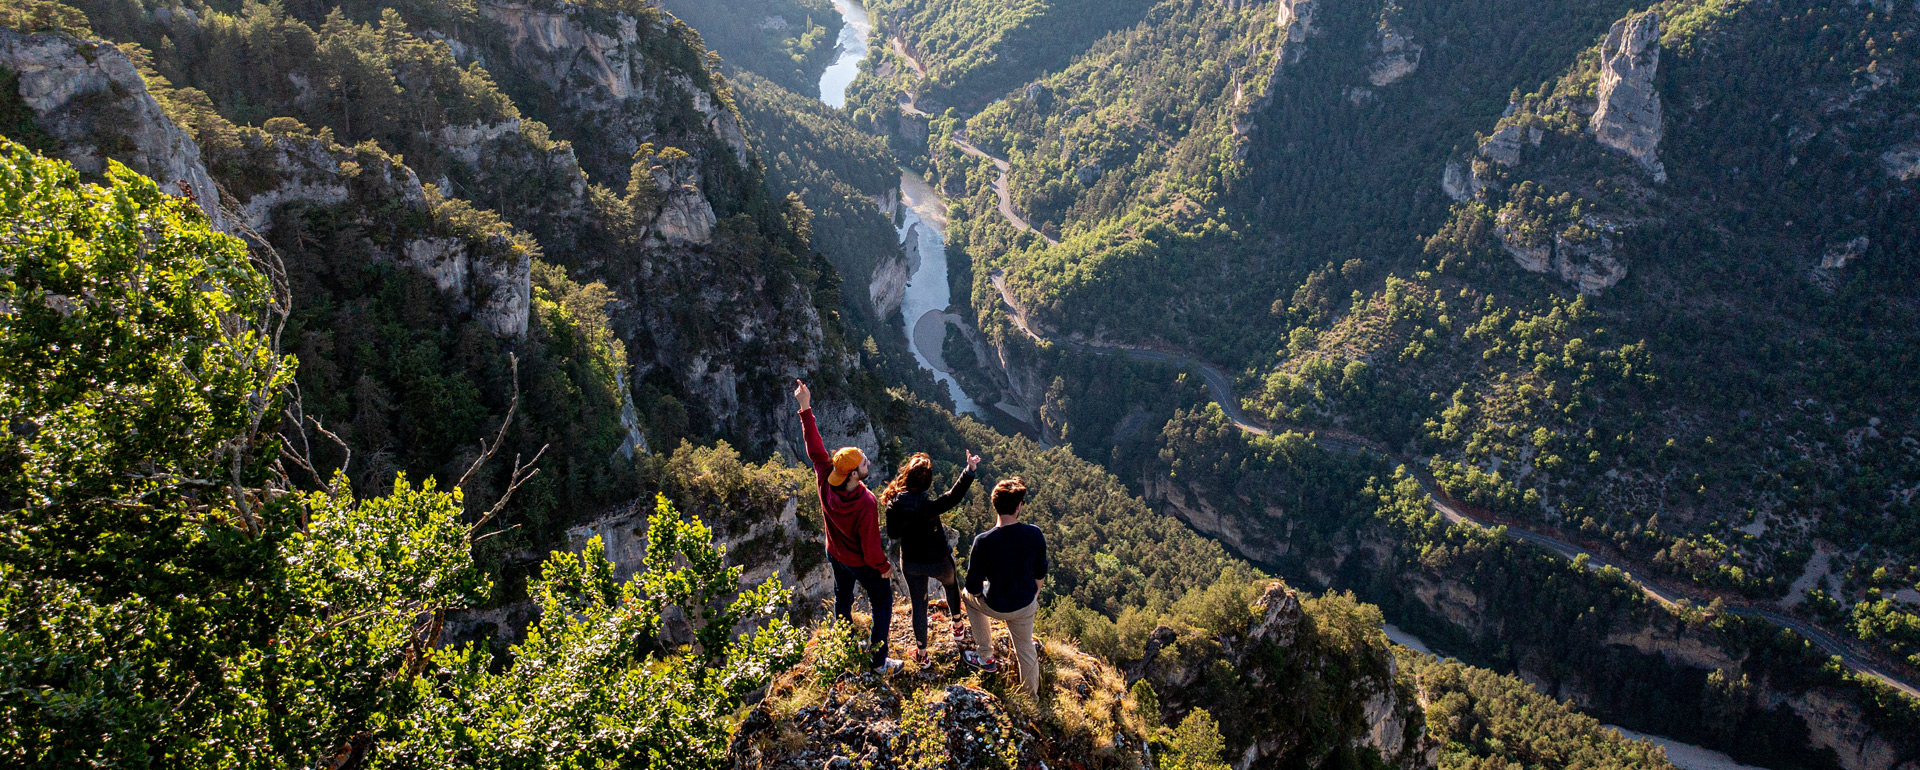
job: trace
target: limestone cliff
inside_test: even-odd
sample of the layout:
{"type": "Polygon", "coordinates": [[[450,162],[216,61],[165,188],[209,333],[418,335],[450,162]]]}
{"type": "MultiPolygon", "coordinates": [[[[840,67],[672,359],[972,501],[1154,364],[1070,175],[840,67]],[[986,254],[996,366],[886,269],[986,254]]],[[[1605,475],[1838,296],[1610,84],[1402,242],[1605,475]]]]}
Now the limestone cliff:
{"type": "Polygon", "coordinates": [[[1666,181],[1666,170],[1655,154],[1664,132],[1660,97],[1654,82],[1659,62],[1661,19],[1658,12],[1648,12],[1619,20],[1613,25],[1601,50],[1601,67],[1598,88],[1598,106],[1591,119],[1591,128],[1597,142],[1630,155],[1659,182],[1666,181]]]}
{"type": "Polygon", "coordinates": [[[496,336],[517,337],[526,334],[531,297],[531,252],[527,244],[506,231],[482,232],[459,228],[446,220],[439,208],[448,205],[438,191],[425,187],[410,168],[372,148],[348,149],[314,136],[273,134],[243,130],[234,165],[250,169],[249,184],[229,187],[249,228],[271,239],[279,219],[317,207],[334,211],[339,218],[371,236],[351,245],[370,260],[398,263],[431,277],[435,286],[448,297],[455,312],[470,315],[496,336]]]}
{"type": "Polygon", "coordinates": [[[1424,47],[1414,42],[1392,22],[1392,14],[1399,9],[1390,4],[1383,17],[1375,38],[1369,45],[1378,54],[1368,69],[1368,81],[1375,87],[1383,87],[1400,81],[1417,71],[1424,51],[1424,47]]]}
{"type": "Polygon", "coordinates": [[[918,271],[921,262],[919,226],[916,222],[901,235],[901,248],[899,252],[886,254],[876,265],[868,281],[868,295],[877,317],[881,319],[890,319],[899,313],[907,285],[912,275],[918,271]]]}
{"type": "Polygon", "coordinates": [[[219,210],[219,192],[201,159],[200,149],[189,134],[169,120],[146,86],[134,63],[112,45],[98,41],[85,41],[57,33],[29,34],[0,27],[0,66],[18,75],[20,96],[40,127],[60,145],[60,155],[84,174],[103,174],[108,160],[118,161],[156,181],[167,192],[190,193],[219,228],[231,229],[219,210]]]}
{"type": "Polygon", "coordinates": [[[443,36],[464,42],[471,51],[485,51],[479,40],[504,39],[504,61],[481,60],[490,70],[514,72],[569,119],[552,121],[562,136],[573,140],[585,166],[598,177],[623,180],[627,164],[641,145],[659,134],[656,117],[688,105],[710,134],[730,150],[732,163],[745,166],[749,154],[737,111],[721,99],[712,75],[699,63],[691,69],[667,65],[653,49],[679,23],[660,12],[639,17],[562,2],[515,2],[511,0],[486,0],[477,6],[481,14],[500,28],[498,34],[491,30],[455,30],[443,36]]]}
{"type": "MultiPolygon", "coordinates": [[[[633,365],[630,384],[665,383],[687,404],[696,432],[733,435],[749,446],[775,448],[797,458],[798,432],[782,386],[795,378],[848,369],[851,357],[828,344],[825,322],[805,287],[765,240],[772,228],[742,217],[745,204],[763,196],[738,114],[693,32],[655,8],[636,14],[563,2],[488,0],[477,5],[483,22],[434,30],[463,59],[484,65],[530,116],[540,117],[563,153],[544,188],[554,191],[543,207],[504,215],[538,236],[546,257],[583,279],[603,281],[618,297],[609,314],[633,365]],[[623,224],[624,212],[593,199],[589,181],[628,191],[633,227],[623,224]]],[[[822,416],[822,430],[854,443],[874,430],[865,415],[855,408],[846,415],[822,416]]],[[[516,195],[512,177],[500,174],[474,193],[477,201],[516,195]]]]}
{"type": "Polygon", "coordinates": [[[525,333],[530,296],[529,251],[507,236],[456,232],[435,218],[437,201],[408,167],[376,150],[350,150],[313,135],[273,135],[253,129],[240,130],[232,158],[203,158],[199,145],[166,115],[131,61],[114,46],[58,34],[26,35],[0,28],[0,65],[20,73],[20,97],[35,114],[36,123],[59,143],[59,154],[84,171],[101,172],[107,159],[119,161],[172,189],[191,194],[222,229],[271,234],[277,214],[291,207],[324,207],[383,235],[357,244],[370,259],[401,264],[430,276],[458,313],[470,314],[497,336],[516,337],[525,333]],[[232,180],[216,180],[208,170],[209,165],[241,170],[232,180]],[[220,208],[222,181],[236,209],[227,213],[220,208]]]}
{"type": "Polygon", "coordinates": [[[1149,636],[1142,659],[1127,666],[1129,678],[1150,680],[1170,707],[1204,707],[1208,704],[1193,701],[1205,671],[1223,661],[1251,682],[1252,724],[1268,725],[1243,747],[1236,746],[1235,768],[1285,767],[1300,761],[1299,751],[1311,741],[1329,742],[1327,735],[1310,736],[1281,727],[1322,706],[1300,691],[1320,688],[1347,702],[1331,720],[1316,720],[1315,729],[1332,732],[1356,748],[1372,749],[1388,766],[1408,769],[1433,767],[1440,747],[1426,735],[1425,714],[1376,628],[1374,638],[1353,650],[1320,644],[1318,624],[1328,621],[1305,612],[1300,595],[1282,582],[1270,582],[1252,608],[1254,621],[1244,634],[1212,639],[1195,638],[1192,632],[1161,625],[1149,636]]]}

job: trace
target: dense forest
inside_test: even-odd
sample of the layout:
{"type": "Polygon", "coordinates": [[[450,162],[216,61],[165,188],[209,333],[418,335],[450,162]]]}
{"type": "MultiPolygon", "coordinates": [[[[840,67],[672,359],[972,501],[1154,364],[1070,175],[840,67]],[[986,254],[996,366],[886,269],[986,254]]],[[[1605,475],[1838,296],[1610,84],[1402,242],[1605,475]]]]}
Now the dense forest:
{"type": "MultiPolygon", "coordinates": [[[[1491,1],[1441,9],[1349,2],[875,1],[873,49],[843,111],[810,98],[842,22],[823,0],[507,2],[0,0],[0,538],[0,758],[20,767],[768,767],[857,755],[877,767],[1668,768],[1662,751],[1600,722],[1664,733],[1776,769],[1891,766],[1920,757],[1920,707],[1793,634],[1727,608],[1792,595],[1800,612],[1920,667],[1914,536],[1910,304],[1913,176],[1902,176],[1915,16],[1902,9],[1691,2],[1561,9],[1491,1]],[[863,446],[881,471],[922,450],[949,479],[967,449],[984,455],[983,478],[1025,477],[1053,565],[1041,596],[1042,697],[943,653],[889,677],[864,670],[859,632],[829,617],[825,529],[786,392],[796,376],[817,384],[828,442],[863,446]],[[991,354],[950,330],[946,357],[975,396],[1002,389],[1039,407],[1024,436],[954,415],[947,391],[917,366],[884,295],[905,263],[894,228],[902,167],[919,168],[951,198],[951,279],[991,354]],[[1714,603],[1656,603],[1613,567],[1596,570],[1439,515],[1423,483],[1503,521],[1555,531],[1659,578],[1717,592],[1714,603]],[[1668,106],[1657,159],[1640,136],[1592,129],[1643,84],[1668,106]],[[1180,359],[1095,354],[1116,341],[1226,364],[1236,407],[1273,432],[1243,431],[1217,404],[1219,384],[1180,359]],[[1659,78],[1623,81],[1621,51],[1664,51],[1659,78]],[[1816,104],[1760,130],[1751,109],[1805,92],[1816,104]],[[1458,660],[1389,644],[1386,616],[1458,660]],[[997,168],[980,153],[1006,159],[1015,227],[997,210],[997,168]],[[1833,565],[1815,584],[1788,588],[1809,564],[1833,565]]],[[[978,493],[948,517],[962,547],[995,519],[978,493]]]]}
{"type": "Polygon", "coordinates": [[[748,69],[789,90],[809,93],[835,55],[836,43],[843,25],[829,0],[751,0],[744,2],[713,3],[696,0],[675,0],[664,3],[665,9],[701,33],[707,46],[735,65],[748,69]]]}
{"type": "MultiPolygon", "coordinates": [[[[1912,488],[1920,482],[1905,371],[1916,348],[1901,249],[1912,240],[1913,185],[1898,167],[1912,86],[1885,73],[1912,43],[1913,13],[1811,4],[1777,16],[1721,2],[1563,8],[1494,3],[1422,8],[1349,2],[1239,12],[1171,1],[975,114],[933,119],[930,152],[938,174],[968,209],[953,240],[971,259],[980,324],[1047,383],[1053,431],[1089,437],[1112,434],[1128,413],[1171,414],[1151,396],[1131,404],[1051,398],[1091,387],[1074,357],[1028,352],[989,276],[997,271],[1028,321],[1045,333],[1191,352],[1237,373],[1238,405],[1268,424],[1333,429],[1426,461],[1446,492],[1481,509],[1605,548],[1665,577],[1755,602],[1786,601],[1900,660],[1912,657],[1920,610],[1894,594],[1916,588],[1912,488]],[[1646,85],[1667,108],[1658,169],[1593,138],[1605,34],[1650,18],[1660,67],[1646,85]],[[1012,205],[1039,233],[1015,227],[995,212],[995,169],[942,137],[944,133],[1008,160],[1012,205]],[[1771,104],[1805,104],[1800,124],[1760,110],[1771,104]],[[1833,59],[1799,61],[1800,40],[1832,52],[1833,59]],[[1790,586],[1833,558],[1812,589],[1790,586]]],[[[1097,461],[1153,454],[1105,441],[1075,449],[1097,461]]]]}

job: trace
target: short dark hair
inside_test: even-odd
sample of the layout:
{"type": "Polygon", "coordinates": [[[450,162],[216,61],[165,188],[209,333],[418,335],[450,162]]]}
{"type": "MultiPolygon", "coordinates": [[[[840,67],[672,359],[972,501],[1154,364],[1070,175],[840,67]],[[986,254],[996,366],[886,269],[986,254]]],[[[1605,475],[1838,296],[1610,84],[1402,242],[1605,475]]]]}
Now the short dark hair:
{"type": "Polygon", "coordinates": [[[997,514],[1005,516],[1011,516],[1016,514],[1024,500],[1028,491],[1023,479],[1018,476],[998,482],[991,493],[991,502],[997,514]]]}

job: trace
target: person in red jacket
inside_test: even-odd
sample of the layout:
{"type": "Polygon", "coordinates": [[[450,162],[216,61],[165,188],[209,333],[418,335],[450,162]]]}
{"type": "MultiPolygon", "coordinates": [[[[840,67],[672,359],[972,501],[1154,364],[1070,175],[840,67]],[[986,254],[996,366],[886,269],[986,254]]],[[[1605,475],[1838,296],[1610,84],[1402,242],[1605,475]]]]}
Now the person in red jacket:
{"type": "Polygon", "coordinates": [[[904,663],[888,656],[888,643],[892,614],[893,592],[890,563],[885,554],[878,524],[878,504],[874,495],[863,482],[871,472],[871,464],[858,447],[844,447],[828,454],[811,410],[811,391],[804,382],[796,379],[795,396],[803,426],[808,455],[816,474],[817,488],[824,516],[828,559],[835,576],[835,613],[851,624],[855,583],[866,591],[873,611],[873,621],[869,641],[872,667],[884,673],[898,669],[904,663]]]}

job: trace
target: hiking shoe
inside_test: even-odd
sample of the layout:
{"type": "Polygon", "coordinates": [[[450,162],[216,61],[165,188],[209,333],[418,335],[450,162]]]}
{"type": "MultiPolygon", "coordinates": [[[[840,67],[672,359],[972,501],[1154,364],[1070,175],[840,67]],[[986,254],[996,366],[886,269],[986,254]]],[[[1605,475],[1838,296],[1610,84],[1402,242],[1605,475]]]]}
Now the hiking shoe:
{"type": "Polygon", "coordinates": [[[983,658],[973,651],[969,650],[963,653],[963,658],[967,664],[988,673],[997,673],[999,669],[996,661],[992,658],[983,658]]]}
{"type": "Polygon", "coordinates": [[[927,650],[923,647],[916,647],[912,656],[915,663],[921,666],[927,666],[929,659],[929,655],[927,650]]]}
{"type": "Polygon", "coordinates": [[[891,674],[899,670],[904,666],[904,662],[898,659],[889,657],[881,664],[873,667],[873,671],[882,675],[891,674]]]}
{"type": "Polygon", "coordinates": [[[952,624],[952,635],[957,643],[964,643],[970,636],[970,624],[964,621],[956,619],[952,624]]]}

